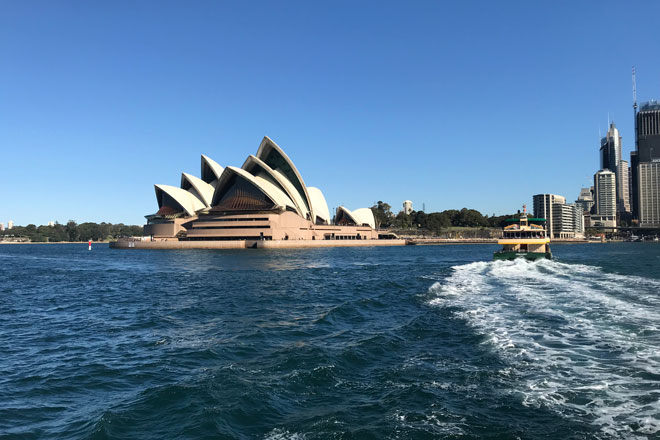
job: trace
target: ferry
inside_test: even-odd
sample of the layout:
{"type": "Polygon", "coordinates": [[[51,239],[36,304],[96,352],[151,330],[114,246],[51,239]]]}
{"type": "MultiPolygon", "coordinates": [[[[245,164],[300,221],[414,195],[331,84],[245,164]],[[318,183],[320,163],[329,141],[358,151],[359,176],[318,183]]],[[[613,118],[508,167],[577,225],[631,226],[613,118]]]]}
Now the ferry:
{"type": "Polygon", "coordinates": [[[519,218],[513,218],[505,220],[507,224],[503,229],[503,233],[502,238],[498,240],[498,244],[504,246],[501,250],[494,252],[493,260],[512,260],[516,258],[525,258],[529,260],[535,260],[544,258],[551,259],[552,257],[549,244],[550,240],[545,227],[546,220],[542,218],[535,218],[528,216],[525,205],[523,211],[519,218]]]}

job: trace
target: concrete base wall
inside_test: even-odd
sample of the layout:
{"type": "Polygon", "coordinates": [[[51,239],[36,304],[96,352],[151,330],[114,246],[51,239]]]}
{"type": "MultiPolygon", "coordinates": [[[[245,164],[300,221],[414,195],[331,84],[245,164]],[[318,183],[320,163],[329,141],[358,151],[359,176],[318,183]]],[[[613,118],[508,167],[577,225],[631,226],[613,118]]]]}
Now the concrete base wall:
{"type": "Polygon", "coordinates": [[[117,249],[246,249],[246,244],[245,240],[227,241],[189,241],[167,240],[141,241],[121,240],[114,242],[110,242],[110,248],[117,249]]]}
{"type": "Polygon", "coordinates": [[[164,238],[170,237],[171,238],[176,236],[180,231],[186,231],[184,224],[191,223],[191,219],[187,218],[177,218],[179,219],[174,219],[167,222],[159,223],[154,223],[145,225],[143,235],[164,238]]]}
{"type": "Polygon", "coordinates": [[[204,241],[200,240],[190,241],[160,240],[149,241],[129,240],[121,239],[115,242],[110,242],[110,248],[117,249],[244,249],[248,248],[257,249],[280,249],[303,248],[338,247],[361,247],[384,246],[401,246],[406,245],[406,240],[260,240],[256,241],[248,240],[222,241],[204,241]]]}
{"type": "MultiPolygon", "coordinates": [[[[268,212],[245,214],[204,214],[194,221],[190,221],[182,226],[187,228],[186,237],[191,240],[210,240],[216,238],[233,239],[256,240],[261,236],[268,240],[295,241],[327,240],[336,238],[368,240],[377,240],[379,236],[377,231],[368,226],[317,225],[301,217],[294,212],[268,212]]],[[[162,237],[168,236],[164,233],[158,235],[162,237]]],[[[176,235],[171,233],[171,237],[176,235]]]]}
{"type": "Polygon", "coordinates": [[[396,240],[391,240],[278,240],[258,241],[254,242],[256,248],[263,249],[277,249],[300,248],[341,247],[362,247],[385,246],[402,246],[406,245],[406,240],[396,240]]]}

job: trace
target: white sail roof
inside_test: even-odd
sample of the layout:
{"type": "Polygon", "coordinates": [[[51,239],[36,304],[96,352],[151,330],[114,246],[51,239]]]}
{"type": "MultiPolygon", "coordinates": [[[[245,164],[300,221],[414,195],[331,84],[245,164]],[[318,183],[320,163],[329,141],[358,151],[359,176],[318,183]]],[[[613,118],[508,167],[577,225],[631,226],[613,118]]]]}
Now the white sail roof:
{"type": "Polygon", "coordinates": [[[342,216],[345,216],[349,221],[353,223],[357,226],[367,225],[375,229],[375,219],[373,213],[370,208],[361,208],[354,211],[351,211],[346,208],[340,205],[337,209],[336,218],[336,222],[339,222],[342,216]]]}
{"type": "MultiPolygon", "coordinates": [[[[327,223],[331,220],[327,203],[320,189],[315,187],[307,187],[308,194],[309,194],[313,212],[315,213],[316,217],[321,219],[322,222],[327,223]]],[[[317,219],[314,219],[315,224],[317,219]]]]}
{"type": "Polygon", "coordinates": [[[274,170],[260,159],[253,155],[250,155],[243,164],[242,168],[254,175],[264,174],[268,175],[279,188],[286,193],[289,198],[295,203],[298,214],[307,219],[308,210],[299,193],[290,181],[281,173],[274,170]]]}
{"type": "Polygon", "coordinates": [[[210,206],[215,188],[210,184],[197,177],[187,173],[182,173],[181,180],[181,188],[190,192],[202,201],[206,207],[210,207],[210,206]]]}
{"type": "Polygon", "coordinates": [[[355,218],[358,225],[368,225],[375,230],[375,220],[373,212],[370,208],[360,208],[352,212],[354,218],[355,218]]]}
{"type": "Polygon", "coordinates": [[[314,215],[307,189],[301,176],[293,163],[290,159],[279,146],[266,136],[263,139],[255,156],[271,167],[275,171],[280,173],[291,183],[298,193],[309,213],[309,218],[314,220],[314,215]]]}
{"type": "Polygon", "coordinates": [[[218,197],[225,191],[225,187],[229,182],[231,177],[235,175],[249,182],[260,191],[264,194],[275,204],[284,208],[289,207],[295,211],[296,209],[295,205],[287,195],[279,188],[271,182],[260,176],[255,176],[240,168],[227,166],[218,180],[218,182],[213,199],[213,206],[219,202],[218,197]]]}
{"type": "Polygon", "coordinates": [[[212,159],[205,155],[201,155],[201,179],[207,183],[213,185],[219,178],[222,175],[224,168],[212,159]]]}
{"type": "Polygon", "coordinates": [[[343,206],[339,206],[336,210],[336,223],[340,223],[339,222],[342,217],[346,217],[349,221],[357,225],[358,223],[353,214],[350,210],[343,206]]]}
{"type": "Polygon", "coordinates": [[[189,192],[183,189],[174,186],[157,184],[155,186],[156,195],[159,207],[162,208],[164,199],[163,194],[167,194],[187,215],[194,216],[197,211],[205,208],[204,204],[199,199],[189,192]]]}

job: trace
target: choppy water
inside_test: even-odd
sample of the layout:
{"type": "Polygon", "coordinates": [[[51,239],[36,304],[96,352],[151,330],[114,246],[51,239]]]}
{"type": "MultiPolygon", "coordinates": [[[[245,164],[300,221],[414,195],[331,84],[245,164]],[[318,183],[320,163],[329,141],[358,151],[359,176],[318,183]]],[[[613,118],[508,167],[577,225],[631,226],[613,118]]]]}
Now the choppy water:
{"type": "Polygon", "coordinates": [[[660,244],[555,245],[555,261],[490,262],[494,245],[271,251],[118,251],[98,245],[89,253],[85,245],[2,245],[0,254],[0,438],[97,439],[228,438],[288,439],[362,438],[601,438],[660,438],[660,244]]]}

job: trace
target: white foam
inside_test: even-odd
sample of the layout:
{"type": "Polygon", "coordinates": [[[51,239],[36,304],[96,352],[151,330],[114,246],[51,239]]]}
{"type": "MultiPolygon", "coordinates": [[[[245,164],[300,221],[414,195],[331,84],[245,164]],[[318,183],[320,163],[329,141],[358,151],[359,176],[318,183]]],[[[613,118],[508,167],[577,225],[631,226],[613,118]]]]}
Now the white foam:
{"type": "Polygon", "coordinates": [[[297,433],[292,433],[287,430],[279,428],[276,428],[271,431],[265,435],[264,440],[304,440],[306,435],[297,433]]]}
{"type": "Polygon", "coordinates": [[[428,291],[434,296],[428,303],[434,306],[450,308],[455,316],[464,320],[478,333],[484,335],[484,343],[492,347],[511,364],[525,405],[550,408],[568,417],[586,418],[601,427],[603,433],[620,435],[633,433],[646,435],[660,433],[660,404],[656,390],[660,389],[660,381],[654,379],[660,374],[660,295],[660,282],[647,278],[605,273],[598,267],[543,260],[533,263],[519,259],[512,261],[482,262],[453,267],[450,276],[442,282],[435,282],[428,291]]]}

